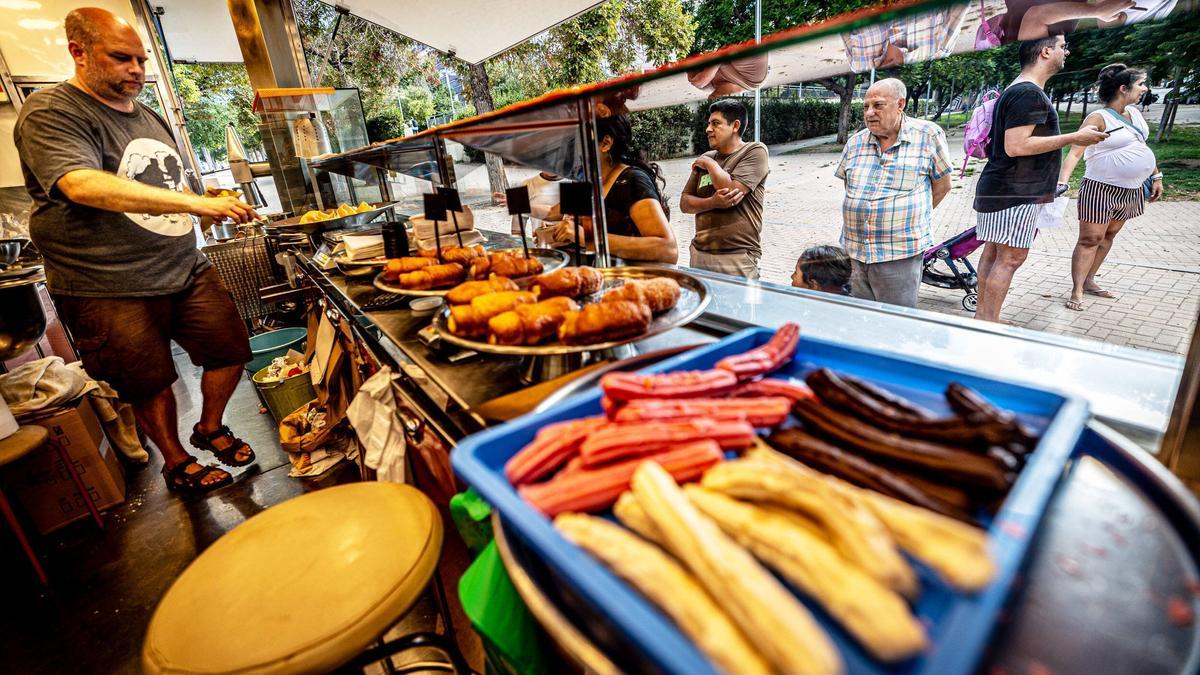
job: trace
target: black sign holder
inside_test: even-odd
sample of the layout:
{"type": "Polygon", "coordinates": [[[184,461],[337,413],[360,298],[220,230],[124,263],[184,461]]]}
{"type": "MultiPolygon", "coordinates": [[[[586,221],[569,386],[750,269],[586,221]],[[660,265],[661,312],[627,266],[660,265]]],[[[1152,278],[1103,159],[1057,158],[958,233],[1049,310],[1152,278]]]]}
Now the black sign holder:
{"type": "Polygon", "coordinates": [[[593,214],[593,184],[588,181],[573,181],[560,184],[560,201],[562,213],[573,215],[576,242],[575,261],[576,266],[581,265],[581,256],[585,243],[582,233],[581,218],[591,218],[593,214]]]}
{"type": "Polygon", "coordinates": [[[434,224],[435,234],[435,243],[439,264],[444,263],[440,241],[440,231],[438,223],[446,218],[446,200],[442,195],[427,193],[423,195],[424,215],[427,220],[431,220],[434,224]]]}
{"type": "Polygon", "coordinates": [[[527,186],[522,186],[506,189],[506,200],[508,212],[517,217],[520,229],[522,246],[525,258],[529,260],[530,256],[527,243],[524,215],[531,213],[530,199],[527,186]]]}
{"type": "Polygon", "coordinates": [[[443,186],[437,186],[437,193],[444,198],[447,209],[450,213],[459,247],[463,248],[463,242],[460,229],[457,220],[457,212],[463,211],[459,192],[454,188],[443,186]]]}

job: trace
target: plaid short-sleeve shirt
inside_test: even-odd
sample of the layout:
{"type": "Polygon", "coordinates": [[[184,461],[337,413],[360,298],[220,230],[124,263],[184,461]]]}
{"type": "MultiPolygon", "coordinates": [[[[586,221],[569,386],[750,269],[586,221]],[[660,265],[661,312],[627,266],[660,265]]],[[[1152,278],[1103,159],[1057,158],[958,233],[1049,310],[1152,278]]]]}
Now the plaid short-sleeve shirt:
{"type": "Polygon", "coordinates": [[[909,258],[932,246],[932,181],[948,175],[952,169],[945,134],[937,124],[905,116],[895,144],[883,152],[876,137],[867,129],[860,130],[848,140],[835,173],[845,183],[846,193],[843,203],[843,224],[841,243],[851,257],[863,263],[874,263],[909,258]]]}

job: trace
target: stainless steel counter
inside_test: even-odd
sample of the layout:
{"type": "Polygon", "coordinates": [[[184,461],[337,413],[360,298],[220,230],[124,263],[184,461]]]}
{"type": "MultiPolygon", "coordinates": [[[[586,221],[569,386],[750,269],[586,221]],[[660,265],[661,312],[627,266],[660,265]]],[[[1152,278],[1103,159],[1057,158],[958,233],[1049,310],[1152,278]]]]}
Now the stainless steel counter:
{"type": "MultiPolygon", "coordinates": [[[[682,345],[706,342],[748,325],[777,326],[790,320],[800,324],[805,335],[1071,393],[1088,399],[1095,415],[1152,451],[1165,428],[1184,362],[1182,358],[982,322],[957,317],[764,283],[696,270],[688,270],[708,283],[712,301],[704,316],[694,324],[633,344],[638,353],[682,345]]],[[[348,317],[352,318],[381,351],[439,408],[453,418],[461,436],[482,428],[487,422],[473,412],[481,403],[520,390],[521,359],[477,355],[454,364],[419,341],[418,332],[430,319],[414,317],[407,309],[362,312],[361,305],[381,293],[367,281],[349,280],[336,271],[325,273],[306,263],[305,268],[325,295],[348,317]]],[[[519,244],[507,234],[483,232],[488,241],[505,247],[519,244]]]]}
{"type": "MultiPolygon", "coordinates": [[[[326,272],[318,269],[306,259],[301,263],[305,272],[337,310],[356,324],[377,355],[385,358],[393,368],[404,374],[409,382],[427,398],[433,409],[442,411],[453,428],[446,430],[454,440],[484,428],[488,422],[475,411],[482,404],[525,388],[520,379],[524,368],[521,358],[499,357],[480,354],[451,362],[456,350],[436,352],[419,339],[418,332],[430,323],[431,317],[416,317],[407,308],[364,312],[361,306],[383,292],[371,285],[371,276],[360,280],[348,279],[335,270],[326,272]]],[[[703,323],[677,329],[631,344],[630,354],[639,354],[680,346],[706,343],[721,338],[728,330],[721,327],[704,327],[703,323]]],[[[507,235],[487,233],[489,240],[501,245],[519,242],[507,235]]]]}

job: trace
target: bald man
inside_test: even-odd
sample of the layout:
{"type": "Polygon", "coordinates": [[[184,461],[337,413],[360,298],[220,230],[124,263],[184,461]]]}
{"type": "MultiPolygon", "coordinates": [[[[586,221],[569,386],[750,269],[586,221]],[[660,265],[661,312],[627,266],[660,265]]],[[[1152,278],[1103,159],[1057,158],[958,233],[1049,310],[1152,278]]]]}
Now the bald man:
{"type": "Polygon", "coordinates": [[[31,237],[44,257],[47,282],[59,315],[70,330],[86,370],[95,378],[108,381],[134,408],[139,424],[163,455],[166,484],[175,490],[207,491],[229,483],[233,476],[221,468],[200,465],[180,442],[172,384],[177,378],[170,345],[174,339],[202,369],[203,410],[189,440],[193,446],[211,451],[224,463],[236,467],[254,462],[254,452],[221,423],[225,407],[251,355],[247,333],[230,296],[207,258],[195,246],[192,215],[247,222],[258,216],[249,206],[234,198],[201,197],[189,191],[183,165],[167,122],[135,99],[144,87],[146,52],[136,31],[124,20],[100,8],[80,8],[69,13],[64,24],[76,75],[66,82],[34,92],[21,109],[14,133],[26,187],[34,203],[30,224],[31,237]]]}
{"type": "Polygon", "coordinates": [[[932,246],[932,211],[949,192],[951,166],[945,134],[937,124],[905,116],[906,87],[899,79],[889,78],[877,82],[867,90],[864,100],[864,129],[851,136],[845,146],[835,175],[845,182],[841,242],[852,260],[851,293],[855,297],[910,307],[916,307],[921,276],[923,251],[932,246]]]}

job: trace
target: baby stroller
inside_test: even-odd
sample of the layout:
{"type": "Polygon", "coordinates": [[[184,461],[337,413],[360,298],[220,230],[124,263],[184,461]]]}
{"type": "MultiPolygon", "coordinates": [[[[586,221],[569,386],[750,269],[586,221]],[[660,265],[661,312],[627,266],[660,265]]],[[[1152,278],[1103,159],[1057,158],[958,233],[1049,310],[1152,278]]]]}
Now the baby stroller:
{"type": "Polygon", "coordinates": [[[961,304],[966,311],[975,311],[977,302],[977,272],[967,257],[982,246],[983,242],[976,237],[976,228],[973,226],[947,240],[926,250],[923,255],[922,283],[941,288],[964,290],[965,294],[961,304]],[[949,274],[935,267],[940,260],[949,270],[949,274]]]}

